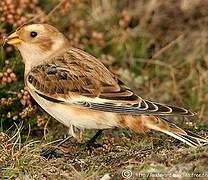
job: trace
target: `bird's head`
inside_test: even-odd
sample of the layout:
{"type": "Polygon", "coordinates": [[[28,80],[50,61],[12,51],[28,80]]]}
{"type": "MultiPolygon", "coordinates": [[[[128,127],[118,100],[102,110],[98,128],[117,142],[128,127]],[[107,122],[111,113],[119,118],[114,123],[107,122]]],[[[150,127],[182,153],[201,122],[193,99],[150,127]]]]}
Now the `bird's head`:
{"type": "MultiPolygon", "coordinates": [[[[56,54],[64,49],[68,46],[68,41],[63,34],[59,32],[56,28],[50,25],[46,24],[32,24],[28,25],[25,25],[19,28],[13,33],[6,38],[5,41],[8,44],[15,46],[20,52],[26,64],[26,61],[36,61],[48,58],[54,54],[56,54]]],[[[37,61],[36,64],[38,63],[37,61]]]]}

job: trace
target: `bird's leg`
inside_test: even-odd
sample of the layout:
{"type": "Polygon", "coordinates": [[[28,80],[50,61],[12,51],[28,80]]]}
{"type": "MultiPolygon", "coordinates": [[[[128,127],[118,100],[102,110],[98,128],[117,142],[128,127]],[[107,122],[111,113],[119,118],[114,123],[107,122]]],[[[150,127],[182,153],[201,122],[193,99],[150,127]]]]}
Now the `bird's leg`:
{"type": "Polygon", "coordinates": [[[98,130],[94,136],[88,141],[85,143],[87,148],[95,147],[95,148],[103,146],[101,145],[96,143],[97,138],[101,136],[103,130],[98,130]]]}
{"type": "Polygon", "coordinates": [[[76,127],[72,125],[70,125],[69,132],[69,134],[73,137],[80,143],[82,140],[82,131],[76,127]]]}
{"type": "Polygon", "coordinates": [[[49,159],[53,157],[60,157],[60,154],[55,151],[60,147],[58,146],[60,146],[70,139],[71,138],[73,137],[69,136],[67,137],[54,146],[47,149],[43,149],[40,154],[41,156],[46,158],[49,159]]]}
{"type": "MultiPolygon", "coordinates": [[[[96,133],[90,140],[83,144],[80,145],[83,146],[89,149],[89,148],[94,147],[102,147],[100,146],[102,145],[98,144],[95,143],[97,138],[101,135],[103,130],[98,130],[96,133]]],[[[79,129],[72,125],[71,125],[69,129],[69,134],[73,136],[80,144],[82,140],[82,131],[79,129]]]]}
{"type": "Polygon", "coordinates": [[[79,142],[81,142],[82,138],[82,134],[81,130],[72,125],[70,125],[69,130],[69,134],[71,135],[67,137],[60,142],[56,145],[50,148],[42,150],[43,151],[39,154],[42,156],[48,159],[52,157],[58,157],[61,155],[57,153],[56,150],[63,144],[72,137],[73,137],[79,142]]]}

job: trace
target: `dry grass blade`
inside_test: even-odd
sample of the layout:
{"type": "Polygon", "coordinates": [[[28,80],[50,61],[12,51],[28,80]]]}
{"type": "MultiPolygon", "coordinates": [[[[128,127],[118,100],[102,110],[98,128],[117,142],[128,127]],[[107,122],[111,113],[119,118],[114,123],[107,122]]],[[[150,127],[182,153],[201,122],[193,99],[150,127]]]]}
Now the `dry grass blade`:
{"type": "Polygon", "coordinates": [[[164,47],[155,53],[152,57],[152,59],[157,59],[165,52],[177,43],[184,37],[184,34],[180,34],[182,35],[179,35],[176,39],[172,41],[164,47]]]}
{"type": "MultiPolygon", "coordinates": [[[[97,57],[114,73],[141,97],[162,103],[185,107],[198,114],[192,122],[186,118],[182,119],[175,117],[168,120],[176,122],[182,128],[187,129],[203,137],[208,137],[208,50],[208,10],[208,1],[200,0],[163,1],[151,0],[125,0],[121,1],[105,0],[80,1],[76,0],[0,0],[0,35],[8,34],[24,23],[51,23],[65,34],[73,47],[77,47],[84,50],[97,57]]],[[[103,146],[90,150],[84,149],[82,144],[78,144],[75,140],[71,139],[56,151],[61,154],[58,158],[44,159],[39,155],[43,148],[51,147],[60,142],[68,131],[64,126],[48,117],[34,102],[24,87],[23,75],[24,67],[21,61],[22,57],[7,45],[1,46],[0,55],[0,126],[1,130],[0,135],[0,179],[99,179],[108,173],[113,179],[123,179],[122,170],[132,170],[132,179],[140,179],[142,173],[157,172],[168,176],[172,174],[184,176],[206,175],[208,171],[208,147],[189,148],[175,139],[156,132],[149,132],[145,134],[133,133],[126,129],[120,129],[106,130],[98,143],[103,146]],[[16,76],[16,81],[11,81],[11,74],[16,76]]],[[[93,130],[87,130],[84,134],[84,142],[94,134],[93,130]]],[[[1,38],[1,45],[5,41],[1,38]]]]}
{"type": "Polygon", "coordinates": [[[58,4],[51,9],[48,13],[42,12],[38,15],[28,20],[25,24],[29,24],[36,21],[42,17],[48,17],[52,16],[53,13],[58,10],[58,9],[63,3],[67,1],[68,0],[61,0],[58,4]]]}

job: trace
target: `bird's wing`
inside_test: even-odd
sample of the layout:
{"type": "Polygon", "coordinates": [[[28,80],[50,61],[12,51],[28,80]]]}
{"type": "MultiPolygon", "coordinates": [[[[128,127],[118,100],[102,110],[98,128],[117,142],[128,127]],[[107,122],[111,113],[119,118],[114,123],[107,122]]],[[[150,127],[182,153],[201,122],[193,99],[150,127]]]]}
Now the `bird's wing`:
{"type": "Polygon", "coordinates": [[[70,48],[67,52],[42,64],[33,67],[26,77],[26,82],[29,88],[36,92],[40,96],[48,101],[52,101],[55,103],[72,104],[81,107],[101,111],[125,114],[130,114],[137,115],[142,114],[165,115],[192,115],[194,114],[185,109],[144,100],[138,96],[129,88],[119,80],[96,58],[76,48],[70,48]]]}

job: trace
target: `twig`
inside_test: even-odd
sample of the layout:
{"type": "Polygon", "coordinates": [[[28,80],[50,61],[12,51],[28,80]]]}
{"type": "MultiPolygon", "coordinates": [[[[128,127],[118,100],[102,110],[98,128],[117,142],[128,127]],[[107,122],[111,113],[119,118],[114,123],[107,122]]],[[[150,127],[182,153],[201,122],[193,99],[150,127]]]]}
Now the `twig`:
{"type": "Polygon", "coordinates": [[[0,66],[3,66],[4,64],[5,57],[4,52],[3,45],[4,47],[4,41],[2,42],[0,42],[1,46],[0,51],[1,56],[0,59],[0,66]]]}
{"type": "Polygon", "coordinates": [[[31,132],[31,125],[29,123],[28,128],[28,132],[27,137],[25,141],[26,144],[28,140],[31,132]]]}
{"type": "Polygon", "coordinates": [[[16,144],[18,143],[19,147],[19,152],[21,149],[21,131],[23,127],[21,126],[23,126],[23,122],[21,122],[19,127],[15,124],[17,123],[14,123],[17,128],[17,134],[16,132],[15,136],[13,136],[10,140],[9,138],[8,142],[11,141],[12,138],[16,136],[17,136],[17,138],[13,144],[11,153],[13,158],[14,154],[14,152],[16,144]]]}
{"type": "Polygon", "coordinates": [[[44,12],[42,12],[38,15],[27,21],[25,24],[28,24],[36,20],[37,19],[38,19],[44,16],[44,15],[48,17],[52,15],[66,0],[61,0],[57,5],[48,12],[49,13],[45,15],[44,12]]]}
{"type": "Polygon", "coordinates": [[[157,65],[162,67],[166,67],[170,69],[173,69],[172,65],[166,63],[161,61],[158,59],[154,59],[154,61],[147,61],[150,59],[140,58],[134,58],[137,62],[146,63],[154,65],[157,65]]]}
{"type": "Polygon", "coordinates": [[[178,42],[184,35],[185,34],[183,34],[179,36],[174,40],[169,43],[169,44],[162,48],[157,52],[153,55],[152,59],[158,59],[160,55],[170,48],[178,42]]]}
{"type": "Polygon", "coordinates": [[[44,138],[46,141],[47,137],[46,138],[47,131],[47,126],[51,118],[52,117],[49,117],[44,127],[44,138]]]}
{"type": "Polygon", "coordinates": [[[59,2],[47,15],[49,17],[50,16],[62,5],[66,0],[63,0],[59,2]]]}

